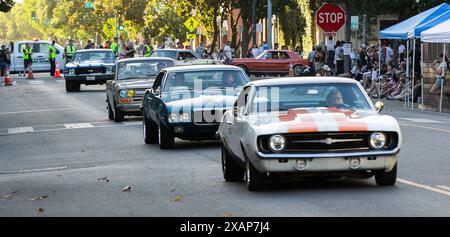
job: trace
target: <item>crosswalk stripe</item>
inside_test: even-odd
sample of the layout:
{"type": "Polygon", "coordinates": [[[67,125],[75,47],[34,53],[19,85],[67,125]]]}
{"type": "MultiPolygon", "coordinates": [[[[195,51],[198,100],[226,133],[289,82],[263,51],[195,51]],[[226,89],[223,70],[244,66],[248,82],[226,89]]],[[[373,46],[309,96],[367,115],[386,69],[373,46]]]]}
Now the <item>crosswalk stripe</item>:
{"type": "Polygon", "coordinates": [[[73,124],[64,124],[64,126],[68,129],[73,129],[86,128],[90,128],[95,127],[92,124],[88,123],[77,123],[73,124]]]}
{"type": "Polygon", "coordinates": [[[140,121],[136,121],[138,122],[122,122],[123,125],[131,126],[136,125],[140,125],[143,123],[140,121]]]}
{"type": "Polygon", "coordinates": [[[33,81],[29,81],[29,84],[34,85],[46,84],[45,83],[45,82],[41,80],[37,80],[33,81]]]}
{"type": "Polygon", "coordinates": [[[31,127],[18,127],[16,128],[9,128],[8,131],[9,134],[14,134],[21,133],[34,132],[34,129],[31,127]]]}

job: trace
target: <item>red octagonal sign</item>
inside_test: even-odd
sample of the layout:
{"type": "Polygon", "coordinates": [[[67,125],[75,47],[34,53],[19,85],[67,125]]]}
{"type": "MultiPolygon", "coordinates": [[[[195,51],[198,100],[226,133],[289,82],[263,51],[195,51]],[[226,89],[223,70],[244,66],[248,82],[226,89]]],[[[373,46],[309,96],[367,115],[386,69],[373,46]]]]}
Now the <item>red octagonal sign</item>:
{"type": "Polygon", "coordinates": [[[329,4],[323,4],[318,10],[316,14],[316,23],[324,32],[325,33],[334,33],[336,32],[345,24],[346,20],[346,14],[344,10],[339,5],[329,4]]]}

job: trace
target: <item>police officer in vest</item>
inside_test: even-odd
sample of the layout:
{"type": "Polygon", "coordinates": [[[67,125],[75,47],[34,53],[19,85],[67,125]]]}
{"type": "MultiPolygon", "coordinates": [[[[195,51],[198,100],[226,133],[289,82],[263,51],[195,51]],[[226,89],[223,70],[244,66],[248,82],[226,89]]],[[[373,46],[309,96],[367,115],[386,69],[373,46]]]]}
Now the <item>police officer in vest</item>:
{"type": "Polygon", "coordinates": [[[114,42],[111,43],[110,48],[114,53],[117,59],[119,56],[119,46],[118,41],[119,43],[119,39],[120,38],[116,37],[114,38],[114,42]]]}
{"type": "Polygon", "coordinates": [[[33,52],[32,48],[31,48],[29,43],[26,43],[25,47],[23,50],[24,57],[23,55],[24,63],[24,78],[25,76],[25,72],[28,72],[30,66],[31,68],[32,64],[32,58],[33,52]]]}
{"type": "Polygon", "coordinates": [[[69,39],[69,44],[65,47],[64,54],[64,58],[66,63],[67,63],[72,60],[73,55],[76,51],[77,50],[75,46],[73,46],[73,40],[71,39],[69,39]]]}
{"type": "Polygon", "coordinates": [[[149,45],[149,40],[147,39],[145,39],[144,44],[144,50],[143,48],[144,52],[143,50],[144,57],[150,57],[153,52],[154,49],[153,48],[151,45],[150,43],[149,45]]]}
{"type": "Polygon", "coordinates": [[[56,65],[56,57],[57,51],[55,47],[55,40],[53,40],[51,45],[49,46],[48,57],[50,64],[50,76],[54,77],[55,73],[56,65]]]}

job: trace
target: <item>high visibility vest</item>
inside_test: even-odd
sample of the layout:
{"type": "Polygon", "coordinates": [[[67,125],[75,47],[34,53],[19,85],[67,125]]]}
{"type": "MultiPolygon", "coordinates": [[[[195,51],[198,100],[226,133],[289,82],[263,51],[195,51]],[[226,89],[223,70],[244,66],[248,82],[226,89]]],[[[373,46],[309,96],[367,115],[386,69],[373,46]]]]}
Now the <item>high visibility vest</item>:
{"type": "Polygon", "coordinates": [[[23,56],[24,60],[28,60],[32,58],[32,54],[33,54],[32,48],[27,49],[25,48],[23,49],[24,57],[23,56]]]}
{"type": "Polygon", "coordinates": [[[119,45],[117,43],[113,42],[112,44],[111,42],[110,50],[111,48],[116,55],[116,57],[119,51],[119,45]]]}
{"type": "Polygon", "coordinates": [[[150,57],[153,51],[153,48],[151,46],[147,45],[145,45],[146,50],[144,56],[146,57],[150,57]]]}
{"type": "Polygon", "coordinates": [[[52,45],[50,45],[49,48],[49,53],[48,58],[51,59],[55,59],[56,57],[56,48],[52,45]]]}
{"type": "Polygon", "coordinates": [[[73,46],[66,46],[66,54],[69,58],[70,57],[76,52],[76,48],[73,46]]]}

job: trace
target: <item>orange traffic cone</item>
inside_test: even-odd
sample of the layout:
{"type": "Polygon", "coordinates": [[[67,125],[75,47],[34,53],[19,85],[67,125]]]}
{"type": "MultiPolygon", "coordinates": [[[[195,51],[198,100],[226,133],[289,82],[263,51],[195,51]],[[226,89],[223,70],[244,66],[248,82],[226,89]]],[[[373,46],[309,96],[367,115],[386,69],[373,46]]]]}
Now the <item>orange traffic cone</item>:
{"type": "Polygon", "coordinates": [[[293,67],[292,63],[290,63],[289,68],[289,72],[288,76],[290,77],[294,77],[295,75],[294,74],[293,67]]]}
{"type": "Polygon", "coordinates": [[[28,74],[27,79],[31,79],[30,80],[34,79],[34,75],[33,74],[31,64],[28,69],[28,74]]]}
{"type": "Polygon", "coordinates": [[[60,78],[61,76],[59,67],[59,63],[57,62],[56,61],[56,65],[54,78],[60,78]]]}
{"type": "Polygon", "coordinates": [[[12,80],[10,77],[9,68],[6,68],[5,73],[4,85],[6,86],[10,86],[13,85],[12,80]]]}

